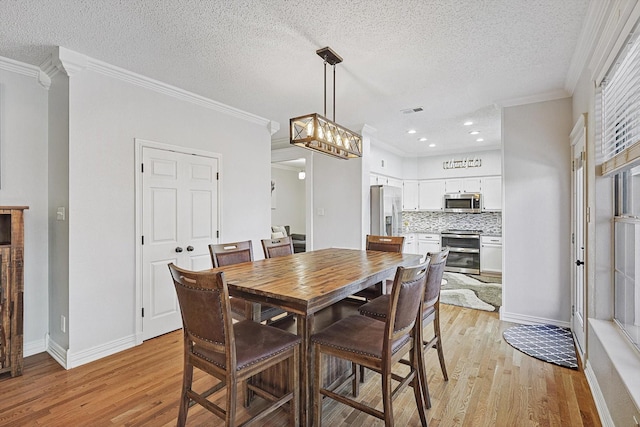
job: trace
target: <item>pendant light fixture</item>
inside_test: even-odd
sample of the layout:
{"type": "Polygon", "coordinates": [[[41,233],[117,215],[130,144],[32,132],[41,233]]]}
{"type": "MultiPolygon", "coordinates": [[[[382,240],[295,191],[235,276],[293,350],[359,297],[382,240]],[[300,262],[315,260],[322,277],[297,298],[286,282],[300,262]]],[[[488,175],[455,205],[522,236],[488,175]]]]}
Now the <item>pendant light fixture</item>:
{"type": "Polygon", "coordinates": [[[343,159],[362,157],[362,136],[340,125],[335,122],[335,65],[342,62],[342,58],[329,47],[325,47],[315,52],[324,60],[324,116],[314,113],[290,119],[290,143],[298,146],[343,159]],[[326,117],[327,84],[326,73],[327,63],[333,66],[333,122],[326,117]]]}

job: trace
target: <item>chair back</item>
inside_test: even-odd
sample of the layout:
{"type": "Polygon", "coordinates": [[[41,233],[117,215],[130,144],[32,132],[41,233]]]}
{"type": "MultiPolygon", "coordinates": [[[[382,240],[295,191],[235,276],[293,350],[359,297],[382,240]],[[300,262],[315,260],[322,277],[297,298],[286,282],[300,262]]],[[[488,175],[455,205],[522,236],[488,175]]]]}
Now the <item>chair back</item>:
{"type": "Polygon", "coordinates": [[[217,244],[212,244],[208,245],[211,256],[212,262],[214,268],[240,263],[253,261],[252,245],[251,240],[238,242],[217,244]]]}
{"type": "Polygon", "coordinates": [[[380,251],[389,252],[401,253],[403,249],[404,240],[404,236],[388,236],[370,235],[366,235],[366,250],[380,251]]]}
{"type": "Polygon", "coordinates": [[[180,307],[185,337],[189,344],[185,346],[185,351],[193,351],[194,346],[202,354],[206,354],[215,360],[224,363],[223,369],[235,369],[236,363],[236,357],[228,289],[223,272],[215,272],[203,271],[195,272],[182,269],[171,263],[169,269],[172,276],[180,307]]]}
{"type": "Polygon", "coordinates": [[[422,306],[427,275],[430,261],[428,259],[424,262],[414,267],[398,267],[389,300],[390,307],[386,319],[387,337],[385,337],[385,345],[389,344],[391,341],[396,340],[409,333],[416,323],[418,311],[422,306]]]}
{"type": "Polygon", "coordinates": [[[294,254],[293,243],[291,237],[286,237],[279,238],[273,239],[265,239],[261,240],[265,258],[271,258],[289,255],[294,254]]]}
{"type": "Polygon", "coordinates": [[[427,277],[424,301],[424,308],[433,307],[439,300],[443,275],[450,248],[446,247],[439,252],[427,254],[427,258],[430,259],[429,268],[427,277]]]}

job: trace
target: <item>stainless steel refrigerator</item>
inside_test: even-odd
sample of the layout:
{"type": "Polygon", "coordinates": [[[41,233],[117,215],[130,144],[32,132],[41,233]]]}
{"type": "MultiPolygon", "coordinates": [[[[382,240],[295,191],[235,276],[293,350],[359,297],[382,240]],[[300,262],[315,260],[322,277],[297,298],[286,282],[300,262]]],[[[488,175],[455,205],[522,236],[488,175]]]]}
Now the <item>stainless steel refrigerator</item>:
{"type": "Polygon", "coordinates": [[[401,235],[402,227],[402,189],[398,187],[379,185],[373,185],[370,189],[371,232],[372,235],[396,236],[401,235]]]}

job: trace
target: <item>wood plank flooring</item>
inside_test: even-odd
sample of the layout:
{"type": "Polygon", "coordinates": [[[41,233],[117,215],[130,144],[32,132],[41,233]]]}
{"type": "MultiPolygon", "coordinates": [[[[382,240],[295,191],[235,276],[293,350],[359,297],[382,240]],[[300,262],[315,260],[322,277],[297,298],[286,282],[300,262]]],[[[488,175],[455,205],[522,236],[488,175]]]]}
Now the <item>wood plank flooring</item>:
{"type": "MultiPolygon", "coordinates": [[[[426,412],[430,427],[471,426],[601,426],[584,372],[555,366],[530,357],[514,349],[502,339],[502,332],[512,324],[499,321],[497,314],[452,306],[441,305],[444,350],[449,374],[449,382],[443,381],[435,350],[427,355],[427,366],[433,407],[426,412]]],[[[25,358],[24,376],[14,378],[0,377],[0,426],[175,426],[182,372],[182,341],[181,330],[148,341],[140,346],[68,371],[64,370],[46,353],[25,358]]],[[[382,421],[332,401],[325,400],[323,410],[323,426],[382,426],[382,421]]],[[[395,421],[397,426],[420,426],[412,391],[409,387],[394,400],[395,421]]],[[[381,406],[379,375],[368,372],[360,397],[370,404],[381,406]]],[[[189,426],[222,425],[219,419],[198,406],[193,406],[186,421],[189,426]]],[[[278,412],[260,425],[279,426],[286,424],[284,414],[278,412]]],[[[205,388],[211,381],[201,374],[195,384],[205,388]]]]}

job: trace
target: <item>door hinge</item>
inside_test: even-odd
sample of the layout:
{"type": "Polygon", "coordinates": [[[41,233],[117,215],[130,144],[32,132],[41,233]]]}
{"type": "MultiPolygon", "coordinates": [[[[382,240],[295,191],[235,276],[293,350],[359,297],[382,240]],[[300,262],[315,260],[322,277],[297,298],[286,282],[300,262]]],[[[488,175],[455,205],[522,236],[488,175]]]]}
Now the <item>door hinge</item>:
{"type": "Polygon", "coordinates": [[[575,233],[572,233],[571,238],[571,243],[574,244],[575,244],[575,233]]]}
{"type": "Polygon", "coordinates": [[[144,173],[144,165],[145,164],[141,163],[141,173],[144,173]]]}
{"type": "Polygon", "coordinates": [[[219,231],[216,231],[216,238],[219,238],[219,231]]]}
{"type": "Polygon", "coordinates": [[[216,180],[219,180],[219,172],[217,172],[216,175],[216,180]]]}
{"type": "Polygon", "coordinates": [[[571,171],[574,172],[575,172],[575,162],[576,161],[572,160],[571,165],[571,171]]]}
{"type": "Polygon", "coordinates": [[[144,245],[144,236],[141,236],[141,244],[144,245]]]}
{"type": "Polygon", "coordinates": [[[141,310],[141,314],[143,318],[144,316],[144,306],[141,310]]]}
{"type": "Polygon", "coordinates": [[[590,223],[590,207],[587,207],[586,216],[587,223],[590,223]]]}
{"type": "Polygon", "coordinates": [[[574,316],[575,314],[575,305],[572,305],[571,308],[571,315],[574,316]]]}
{"type": "Polygon", "coordinates": [[[584,162],[586,159],[586,153],[587,152],[583,151],[581,153],[581,158],[584,162]]]}

